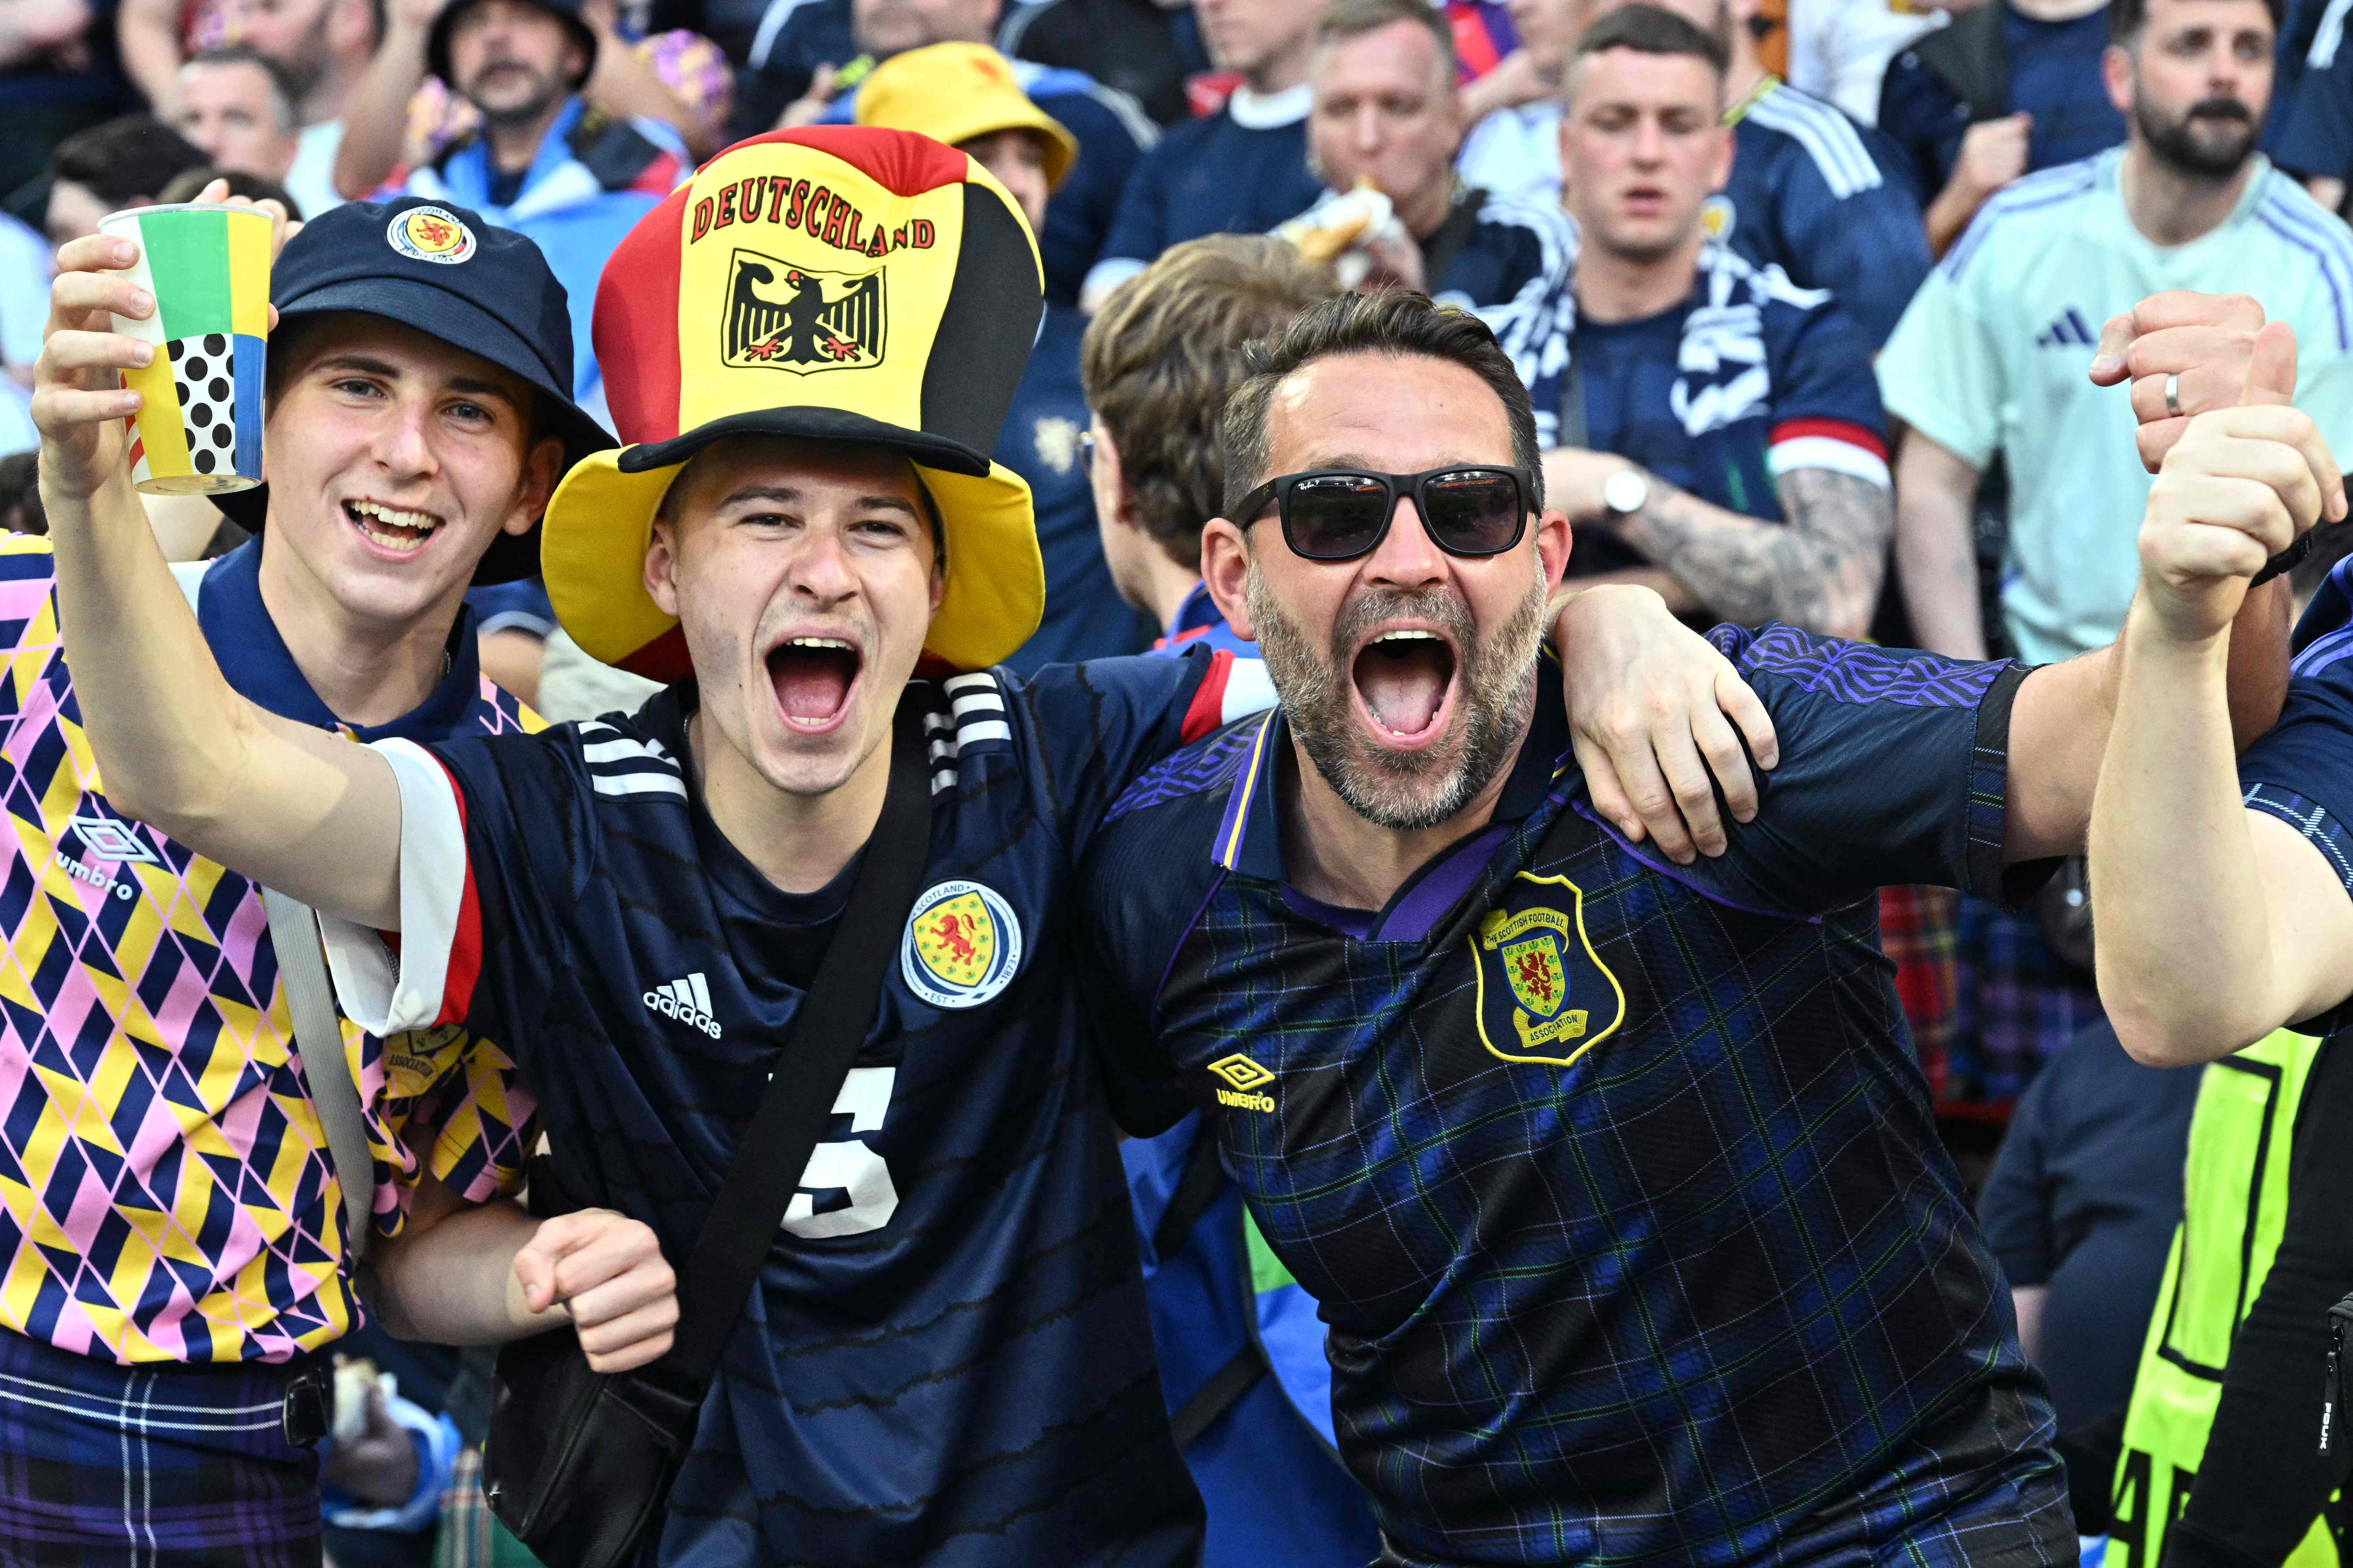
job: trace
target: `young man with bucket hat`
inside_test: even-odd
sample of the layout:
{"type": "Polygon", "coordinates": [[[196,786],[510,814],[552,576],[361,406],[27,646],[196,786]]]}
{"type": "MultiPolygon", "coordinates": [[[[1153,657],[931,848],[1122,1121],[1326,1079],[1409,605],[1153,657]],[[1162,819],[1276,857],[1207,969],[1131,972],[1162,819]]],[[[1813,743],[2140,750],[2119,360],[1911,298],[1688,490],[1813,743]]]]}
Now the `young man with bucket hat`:
{"type": "Polygon", "coordinates": [[[58,499],[68,624],[88,662],[93,741],[147,813],[327,910],[340,994],[371,1027],[461,1026],[506,1042],[541,1098],[557,1184],[646,1219],[673,1259],[687,1257],[772,1079],[801,1065],[780,1047],[857,892],[878,822],[914,806],[924,860],[852,1066],[806,1084],[833,1108],[712,1381],[661,1530],[662,1562],[1190,1563],[1199,1550],[1199,1506],[1169,1436],[1152,1356],[1124,1188],[1065,964],[1067,887],[1104,807],[1148,761],[1267,695],[1262,676],[1226,653],[1052,668],[1028,684],[987,671],[1036,627],[1043,585],[1025,486],[988,458],[1042,302],[1036,249],[1010,196],[970,158],[918,135],[860,128],[775,132],[723,153],[623,241],[599,289],[596,334],[625,449],[582,458],[552,501],[541,561],[557,614],[589,654],[671,684],[638,712],[522,735],[340,747],[269,721],[216,676],[121,487],[58,499]],[[296,851],[331,839],[335,864],[296,851]]]}
{"type": "MultiPolygon", "coordinates": [[[[16,538],[0,553],[11,667],[0,765],[8,814],[5,907],[11,979],[0,983],[0,1561],[287,1563],[318,1561],[322,1352],[361,1320],[355,1261],[372,1233],[384,1304],[441,1271],[436,1249],[467,1241],[513,1260],[533,1226],[512,1205],[493,1205],[467,1230],[401,1240],[420,1179],[487,1201],[518,1184],[533,1110],[493,1039],[455,1027],[383,1037],[315,1012],[349,1078],[324,1084],[294,989],[318,952],[280,946],[261,886],[146,826],[95,765],[59,631],[63,613],[47,541],[16,538]]],[[[563,294],[533,246],[461,210],[409,202],[341,206],[295,237],[277,260],[266,424],[268,485],[217,499],[258,539],[191,574],[167,607],[266,721],[333,743],[522,731],[537,721],[478,676],[466,586],[528,570],[538,516],[564,463],[606,443],[565,395],[571,353],[563,294]]],[[[135,395],[112,389],[112,368],[142,357],[106,331],[106,311],[153,319],[145,261],[130,240],[97,235],[64,247],[37,395],[45,494],[72,515],[97,493],[135,517],[123,447],[135,395]]],[[[645,1226],[609,1213],[549,1223],[514,1272],[571,1297],[591,1345],[605,1315],[578,1292],[606,1279],[629,1310],[668,1296],[668,1277],[645,1226]],[[593,1242],[607,1274],[549,1276],[565,1250],[593,1242]]],[[[560,1321],[507,1309],[506,1263],[474,1309],[488,1338],[560,1321]]],[[[223,798],[216,807],[274,832],[265,802],[223,798]]]]}

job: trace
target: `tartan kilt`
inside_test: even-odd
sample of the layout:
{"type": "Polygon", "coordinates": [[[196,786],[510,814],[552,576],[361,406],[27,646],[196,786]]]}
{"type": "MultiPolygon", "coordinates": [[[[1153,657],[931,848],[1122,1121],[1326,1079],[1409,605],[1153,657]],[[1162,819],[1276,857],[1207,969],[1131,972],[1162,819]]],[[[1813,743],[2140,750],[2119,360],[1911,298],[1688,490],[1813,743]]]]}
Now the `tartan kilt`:
{"type": "Polygon", "coordinates": [[[321,1507],[316,1455],[286,1442],[280,1418],[284,1389],[307,1363],[152,1364],[126,1367],[74,1354],[14,1331],[0,1330],[0,1568],[311,1568],[321,1562],[321,1507]]]}

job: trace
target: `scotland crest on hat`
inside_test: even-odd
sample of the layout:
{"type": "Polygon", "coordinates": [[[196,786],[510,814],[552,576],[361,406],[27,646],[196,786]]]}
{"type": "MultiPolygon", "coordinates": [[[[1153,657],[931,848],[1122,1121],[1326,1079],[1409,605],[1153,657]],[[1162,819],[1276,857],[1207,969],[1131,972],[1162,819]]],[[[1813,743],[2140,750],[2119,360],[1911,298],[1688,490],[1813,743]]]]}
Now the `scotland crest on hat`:
{"type": "Polygon", "coordinates": [[[1034,241],[1009,195],[968,155],[911,132],[822,126],[770,133],[729,147],[636,225],[606,265],[594,310],[594,339],[612,417],[626,447],[583,460],[568,473],[547,510],[542,572],[560,621],[592,657],[659,680],[677,679],[690,670],[682,636],[643,588],[642,562],[661,499],[684,465],[707,446],[732,437],[762,435],[887,447],[907,456],[938,508],[945,534],[946,587],[925,651],[955,668],[982,668],[1008,655],[1035,630],[1043,605],[1043,575],[1028,485],[989,458],[1042,318],[1042,274],[1034,241]]]}

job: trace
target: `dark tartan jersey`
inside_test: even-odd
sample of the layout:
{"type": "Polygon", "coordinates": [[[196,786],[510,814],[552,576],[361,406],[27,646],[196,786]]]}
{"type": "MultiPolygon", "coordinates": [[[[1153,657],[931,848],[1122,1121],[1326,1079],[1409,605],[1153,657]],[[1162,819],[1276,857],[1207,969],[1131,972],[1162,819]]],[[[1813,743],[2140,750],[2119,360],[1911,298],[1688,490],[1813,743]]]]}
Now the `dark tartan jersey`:
{"type": "MultiPolygon", "coordinates": [[[[1156,1380],[1125,1189],[1064,954],[1074,865],[1108,804],[1144,763],[1221,721],[1230,655],[1129,660],[1047,670],[1028,686],[987,672],[916,685],[934,757],[931,859],[868,1039],[845,1082],[809,1084],[836,1106],[712,1392],[661,1541],[662,1562],[931,1565],[1190,1563],[1199,1547],[1201,1507],[1170,1438],[1156,1380]]],[[[330,933],[340,990],[366,1014],[505,1022],[573,1194],[649,1222],[674,1263],[684,1258],[779,1058],[780,1044],[855,874],[805,898],[776,889],[715,829],[681,771],[693,690],[679,686],[638,713],[554,728],[521,745],[384,746],[402,784],[402,930],[396,978],[375,933],[343,927],[330,933]]]]}
{"type": "Polygon", "coordinates": [[[2008,718],[2021,669],[1880,650],[1777,628],[1713,634],[1773,714],[1784,758],[1724,858],[1681,868],[1626,843],[1593,814],[1559,719],[1543,700],[1493,824],[1425,867],[1377,913],[1322,907],[1285,879],[1275,781],[1292,749],[1279,714],[1242,721],[1149,771],[1116,803],[1083,870],[1082,970],[1103,1016],[1117,1110],[1139,1133],[1200,1106],[1274,1253],[1322,1305],[1340,1447],[1408,1563],[1727,1563],[1866,1561],[2073,1562],[2047,1402],[2017,1342],[2007,1291],[1939,1140],[1875,931],[1878,885],[1934,882],[2000,895],[2008,718]]]}

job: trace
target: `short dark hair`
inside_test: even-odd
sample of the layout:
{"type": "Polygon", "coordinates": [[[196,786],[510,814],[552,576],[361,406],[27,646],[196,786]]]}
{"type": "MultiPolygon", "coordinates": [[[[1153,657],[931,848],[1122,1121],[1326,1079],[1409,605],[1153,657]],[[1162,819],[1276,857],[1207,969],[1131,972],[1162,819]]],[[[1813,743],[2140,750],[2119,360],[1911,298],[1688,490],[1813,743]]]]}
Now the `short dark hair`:
{"type": "Polygon", "coordinates": [[[1719,79],[1728,71],[1729,53],[1725,39],[1696,26],[1680,15],[1649,4],[1632,4],[1614,9],[1595,22],[1577,41],[1569,65],[1605,50],[1622,48],[1651,55],[1694,57],[1704,60],[1719,79]]]}
{"type": "Polygon", "coordinates": [[[1084,331],[1080,369],[1085,402],[1114,442],[1137,523],[1173,562],[1198,572],[1202,525],[1222,509],[1224,494],[1219,422],[1240,374],[1239,354],[1247,342],[1282,330],[1297,313],[1341,291],[1329,269],[1305,260],[1289,242],[1271,236],[1211,235],[1178,244],[1111,292],[1084,331]]]}
{"type": "Polygon", "coordinates": [[[11,532],[46,536],[48,528],[38,487],[37,450],[28,450],[0,458],[0,528],[11,532]]]}
{"type": "Polygon", "coordinates": [[[158,205],[193,202],[206,185],[216,179],[227,182],[228,195],[256,200],[275,199],[284,206],[290,218],[299,221],[304,216],[297,202],[280,183],[259,175],[207,164],[175,175],[156,195],[158,205]]]}
{"type": "Polygon", "coordinates": [[[272,105],[281,130],[291,132],[301,130],[301,104],[291,79],[280,63],[249,45],[222,45],[198,52],[182,64],[181,70],[197,67],[250,66],[263,72],[270,87],[272,105]]]}
{"type": "Polygon", "coordinates": [[[82,184],[109,207],[123,207],[141,198],[152,198],[179,173],[206,164],[206,156],[169,126],[152,115],[131,115],[100,123],[62,140],[52,152],[49,169],[54,179],[82,184]]]}
{"type": "Polygon", "coordinates": [[[1331,0],[1318,22],[1314,37],[1318,47],[1361,37],[1403,21],[1422,27],[1432,38],[1443,64],[1446,82],[1452,84],[1458,71],[1458,56],[1450,25],[1442,9],[1420,0],[1331,0]]]}
{"type": "Polygon", "coordinates": [[[1355,353],[1427,358],[1461,365],[1479,376],[1502,402],[1511,434],[1514,464],[1529,471],[1535,493],[1528,499],[1538,508],[1542,503],[1541,456],[1530,396],[1509,357],[1486,324],[1470,311],[1439,306],[1422,293],[1386,289],[1369,295],[1344,294],[1305,310],[1275,336],[1250,342],[1241,353],[1243,378],[1229,403],[1222,432],[1225,480],[1224,510],[1229,512],[1244,495],[1269,478],[1267,422],[1272,392],[1291,374],[1323,358],[1355,353]]]}
{"type": "MultiPolygon", "coordinates": [[[[2107,12],[2109,43],[2129,48],[2136,43],[2147,20],[2149,0],[2108,0],[2107,12]]],[[[2263,0],[2276,35],[2284,26],[2285,0],[2263,0]]]]}

